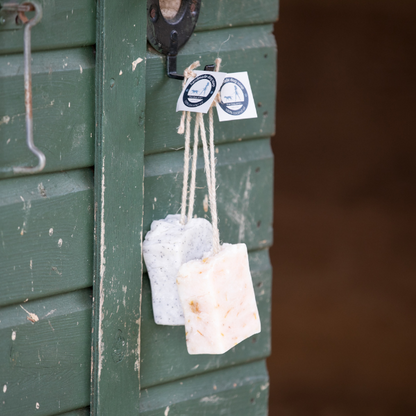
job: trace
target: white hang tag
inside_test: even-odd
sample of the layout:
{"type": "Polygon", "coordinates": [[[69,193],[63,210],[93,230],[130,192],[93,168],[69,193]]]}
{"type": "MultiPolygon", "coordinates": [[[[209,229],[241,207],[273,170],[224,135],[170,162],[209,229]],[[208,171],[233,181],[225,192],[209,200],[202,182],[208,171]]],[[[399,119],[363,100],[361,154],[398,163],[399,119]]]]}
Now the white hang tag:
{"type": "Polygon", "coordinates": [[[225,77],[220,90],[220,102],[216,105],[218,117],[220,122],[224,121],[244,119],[257,118],[257,113],[247,72],[230,73],[225,77]]]}
{"type": "Polygon", "coordinates": [[[203,113],[207,113],[211,105],[220,89],[224,79],[227,75],[226,73],[209,71],[194,71],[197,76],[188,80],[178,99],[177,104],[176,111],[185,111],[203,113]]]}

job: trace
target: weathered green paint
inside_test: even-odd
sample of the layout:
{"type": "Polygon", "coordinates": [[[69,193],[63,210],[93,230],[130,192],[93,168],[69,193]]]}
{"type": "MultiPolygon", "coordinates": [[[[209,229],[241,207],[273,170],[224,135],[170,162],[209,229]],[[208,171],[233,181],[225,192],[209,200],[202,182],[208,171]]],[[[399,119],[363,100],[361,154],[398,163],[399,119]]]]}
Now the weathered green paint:
{"type": "Polygon", "coordinates": [[[91,286],[92,282],[92,265],[93,249],[92,245],[93,229],[93,184],[92,171],[88,169],[50,175],[31,176],[19,179],[15,178],[0,181],[0,239],[1,277],[0,306],[39,298],[91,286]]]}
{"type": "MultiPolygon", "coordinates": [[[[248,71],[254,98],[257,104],[258,118],[252,119],[219,123],[215,113],[215,143],[222,143],[245,139],[270,136],[274,134],[275,111],[276,75],[276,47],[271,25],[219,30],[194,34],[178,55],[178,72],[182,71],[194,61],[200,60],[202,70],[206,64],[213,63],[217,56],[222,58],[221,70],[225,72],[233,72],[248,71]]],[[[145,154],[168,151],[183,146],[184,136],[176,134],[180,118],[180,113],[175,113],[177,99],[180,93],[182,84],[166,77],[166,59],[152,50],[148,51],[146,110],[146,133],[145,154]]]]}
{"type": "Polygon", "coordinates": [[[159,416],[163,415],[176,416],[193,416],[197,415],[212,416],[224,415],[259,416],[267,416],[268,388],[268,376],[264,361],[259,361],[248,364],[233,367],[219,371],[207,373],[143,390],[141,394],[140,415],[147,416],[159,416]]]}
{"type": "MultiPolygon", "coordinates": [[[[46,155],[46,166],[43,172],[48,172],[92,166],[94,158],[94,64],[93,48],[84,48],[34,53],[32,65],[33,118],[34,122],[34,143],[46,155]]],[[[7,169],[19,165],[33,166],[38,160],[27,148],[26,141],[23,72],[23,55],[14,55],[0,56],[0,96],[5,98],[0,100],[0,177],[17,175],[3,172],[7,169]]]]}
{"type": "Polygon", "coordinates": [[[267,357],[270,353],[270,315],[271,269],[267,249],[249,253],[250,266],[258,305],[262,328],[262,332],[250,338],[223,355],[189,355],[186,350],[185,331],[183,326],[161,326],[154,323],[151,301],[151,295],[149,282],[147,275],[144,279],[142,313],[143,321],[141,340],[141,383],[142,389],[179,379],[234,365],[267,357]]]}
{"type": "MultiPolygon", "coordinates": [[[[180,114],[173,112],[182,83],[166,78],[165,59],[146,46],[146,0],[121,2],[105,0],[41,0],[45,16],[32,32],[35,142],[46,154],[47,164],[42,175],[0,180],[0,242],[2,289],[0,296],[0,387],[7,386],[0,405],[1,415],[26,414],[80,416],[92,415],[236,415],[267,415],[267,376],[263,360],[270,352],[270,298],[271,272],[267,249],[271,243],[273,160],[268,138],[274,132],[276,52],[270,23],[277,17],[277,1],[267,0],[222,0],[203,1],[197,32],[179,54],[178,71],[199,58],[202,67],[220,55],[224,72],[248,70],[260,118],[236,122],[215,123],[218,152],[218,199],[221,239],[226,242],[245,241],[250,250],[250,261],[263,330],[223,356],[188,356],[182,327],[161,327],[153,323],[149,282],[145,276],[143,291],[143,311],[141,317],[141,250],[142,230],[148,231],[151,221],[178,212],[183,170],[183,151],[173,151],[183,146],[183,137],[176,134],[180,114]],[[96,243],[92,357],[90,351],[92,259],[93,237],[92,166],[96,136],[95,169],[96,243]],[[91,45],[95,44],[95,6],[97,5],[97,66],[91,45]],[[21,306],[40,319],[32,323],[21,306]],[[139,368],[143,387],[139,400],[139,368]],[[91,397],[88,389],[92,359],[91,397]],[[144,125],[146,120],[146,148],[144,152],[144,125]],[[140,354],[140,319],[143,323],[140,354]],[[133,71],[133,61],[143,59],[133,71]],[[143,178],[144,153],[147,176],[143,178]]],[[[0,170],[21,163],[31,164],[35,160],[25,146],[22,58],[22,30],[0,33],[0,96],[7,98],[0,101],[0,170]]],[[[195,214],[209,218],[203,207],[206,190],[200,154],[195,214]]]]}
{"type": "MultiPolygon", "coordinates": [[[[60,413],[59,416],[89,416],[90,414],[90,410],[89,406],[84,408],[73,411],[65,413],[60,413]]],[[[56,416],[58,416],[57,414],[56,416]]]]}
{"type": "Polygon", "coordinates": [[[96,82],[96,149],[95,172],[96,226],[94,301],[93,367],[91,411],[94,416],[132,415],[138,412],[139,404],[140,334],[140,313],[142,278],[141,250],[143,206],[143,170],[146,46],[146,2],[133,0],[124,1],[121,8],[119,1],[102,0],[97,3],[98,10],[96,82]]]}
{"type": "Polygon", "coordinates": [[[2,398],[0,402],[0,415],[5,416],[28,415],[49,415],[76,409],[88,405],[89,397],[90,347],[88,342],[91,329],[91,290],[87,289],[66,294],[0,308],[0,382],[2,398]]]}
{"type": "MultiPolygon", "coordinates": [[[[38,0],[43,8],[43,16],[41,22],[36,27],[32,34],[32,50],[60,49],[95,44],[95,30],[96,2],[92,0],[74,0],[70,2],[63,0],[38,0]]],[[[196,31],[204,31],[226,27],[234,27],[248,25],[255,25],[274,22],[277,18],[278,2],[274,0],[241,0],[237,3],[233,0],[204,0],[202,4],[200,16],[197,24],[196,31]]],[[[23,50],[23,29],[12,31],[2,32],[0,39],[0,54],[20,52],[23,50]]]]}
{"type": "MultiPolygon", "coordinates": [[[[95,30],[96,2],[93,0],[36,0],[42,7],[43,11],[43,15],[41,20],[32,31],[32,51],[69,48],[95,44],[95,30]]],[[[23,52],[23,29],[18,30],[1,32],[0,41],[0,54],[23,52]]],[[[1,0],[2,4],[10,1],[5,0],[1,0]]],[[[23,1],[15,1],[20,4],[23,1]]]]}
{"type": "Polygon", "coordinates": [[[267,23],[271,23],[277,20],[278,14],[278,0],[203,0],[200,14],[195,31],[204,31],[226,27],[247,26],[267,23]]]}
{"type": "MultiPolygon", "coordinates": [[[[269,139],[260,139],[217,146],[217,192],[219,224],[221,241],[229,243],[245,242],[249,250],[262,248],[270,246],[272,242],[273,162],[269,139]]],[[[151,222],[179,212],[183,173],[183,151],[174,151],[165,153],[150,155],[145,157],[145,183],[144,232],[149,231],[151,222]]],[[[197,184],[194,214],[198,216],[210,219],[209,212],[204,212],[204,200],[207,193],[205,175],[203,171],[203,158],[200,150],[198,159],[197,184]]]]}

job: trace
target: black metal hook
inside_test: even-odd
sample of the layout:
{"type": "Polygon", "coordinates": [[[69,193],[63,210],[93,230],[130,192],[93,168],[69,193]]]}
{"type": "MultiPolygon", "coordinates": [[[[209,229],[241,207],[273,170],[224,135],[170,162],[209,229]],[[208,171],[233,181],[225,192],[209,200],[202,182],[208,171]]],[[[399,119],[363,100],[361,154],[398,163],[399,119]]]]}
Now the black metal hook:
{"type": "MultiPolygon", "coordinates": [[[[160,8],[159,0],[148,0],[147,8],[148,12],[148,22],[147,33],[149,43],[159,52],[167,56],[167,76],[173,79],[183,80],[184,76],[177,73],[177,56],[180,49],[190,38],[194,30],[198,18],[201,5],[201,0],[182,0],[180,8],[176,15],[173,19],[166,19],[163,15],[160,8]]],[[[204,70],[213,70],[215,65],[207,65],[204,70]]]]}

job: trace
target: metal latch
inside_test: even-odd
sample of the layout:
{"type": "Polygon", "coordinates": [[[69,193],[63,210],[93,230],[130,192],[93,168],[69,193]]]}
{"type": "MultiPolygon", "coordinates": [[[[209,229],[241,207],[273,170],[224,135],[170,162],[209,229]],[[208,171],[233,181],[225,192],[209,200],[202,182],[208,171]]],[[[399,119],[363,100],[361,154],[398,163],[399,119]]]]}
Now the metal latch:
{"type": "Polygon", "coordinates": [[[19,4],[15,3],[5,3],[1,4],[0,15],[10,23],[10,19],[14,19],[15,25],[19,24],[17,18],[24,27],[24,79],[25,101],[26,140],[29,150],[37,156],[38,160],[38,165],[34,167],[18,166],[11,167],[14,173],[22,173],[31,174],[40,172],[44,169],[46,161],[45,155],[34,145],[33,136],[32,90],[31,63],[31,29],[42,19],[42,8],[38,3],[30,1],[19,4]],[[29,19],[25,16],[25,12],[35,11],[33,18],[29,19]]]}

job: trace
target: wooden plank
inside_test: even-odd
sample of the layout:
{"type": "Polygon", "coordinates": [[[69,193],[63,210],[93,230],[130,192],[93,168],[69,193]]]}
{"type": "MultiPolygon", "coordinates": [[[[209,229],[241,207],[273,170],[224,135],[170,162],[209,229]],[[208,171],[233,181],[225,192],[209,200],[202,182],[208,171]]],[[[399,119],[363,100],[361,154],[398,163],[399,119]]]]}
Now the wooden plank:
{"type": "MultiPolygon", "coordinates": [[[[235,72],[248,71],[255,100],[257,104],[258,118],[232,122],[225,122],[219,123],[215,114],[215,137],[216,143],[222,143],[259,137],[267,137],[274,134],[275,114],[276,70],[277,51],[271,25],[219,30],[210,32],[195,33],[178,55],[178,72],[182,71],[193,62],[197,60],[201,61],[201,70],[207,64],[212,63],[218,56],[222,58],[222,70],[230,73],[235,72]]],[[[179,124],[180,114],[175,112],[177,99],[183,83],[167,78],[165,58],[150,49],[146,57],[148,62],[146,104],[146,135],[145,154],[151,154],[183,146],[183,136],[177,134],[177,128],[179,124]]]]}
{"type": "Polygon", "coordinates": [[[2,289],[0,293],[0,306],[25,301],[91,286],[92,282],[93,240],[93,179],[91,169],[61,173],[9,179],[0,181],[0,235],[1,239],[0,252],[0,270],[2,289]]]}
{"type": "Polygon", "coordinates": [[[96,124],[95,195],[97,211],[95,256],[93,365],[91,407],[91,415],[132,415],[138,412],[139,406],[140,335],[142,271],[141,256],[143,209],[143,170],[146,50],[146,1],[125,0],[120,8],[120,2],[103,0],[98,3],[96,94],[96,124]]]}
{"type": "MultiPolygon", "coordinates": [[[[43,12],[43,16],[41,20],[34,28],[31,35],[32,50],[35,51],[91,45],[95,44],[95,26],[96,4],[95,0],[72,0],[69,2],[65,0],[36,0],[42,6],[43,12]]],[[[23,51],[23,28],[16,30],[1,31],[0,40],[0,54],[14,53],[23,51]]]]}
{"type": "MultiPolygon", "coordinates": [[[[217,146],[217,199],[220,235],[221,241],[229,243],[245,242],[249,250],[271,246],[272,240],[273,168],[273,157],[270,145],[269,139],[260,139],[217,146]]],[[[183,175],[183,151],[177,151],[146,156],[145,161],[145,194],[144,217],[144,231],[148,232],[152,221],[164,218],[169,214],[179,213],[183,175]]],[[[204,211],[204,202],[207,192],[205,175],[203,171],[203,158],[200,150],[198,158],[197,184],[194,214],[203,218],[210,218],[209,213],[204,211]]]]}
{"type": "Polygon", "coordinates": [[[234,0],[204,0],[202,2],[200,15],[196,27],[196,31],[203,31],[228,27],[246,26],[267,23],[271,23],[277,20],[278,16],[278,12],[279,0],[240,0],[237,2],[234,0]]]}
{"type": "Polygon", "coordinates": [[[258,305],[262,328],[262,332],[248,339],[223,355],[188,355],[186,348],[184,326],[163,326],[154,324],[151,302],[151,297],[149,281],[146,274],[144,281],[142,311],[143,317],[143,324],[141,340],[141,383],[142,389],[190,376],[225,367],[267,357],[270,353],[270,315],[271,307],[270,303],[272,272],[267,249],[249,253],[250,266],[258,305]]]}
{"type": "MultiPolygon", "coordinates": [[[[74,411],[64,413],[60,413],[59,416],[89,416],[90,414],[90,408],[88,407],[84,407],[86,408],[76,410],[74,411]]],[[[56,416],[58,416],[57,414],[56,416]]]]}
{"type": "MultiPolygon", "coordinates": [[[[94,68],[95,64],[92,47],[76,49],[33,53],[32,72],[34,137],[35,144],[46,154],[46,166],[43,172],[47,172],[92,166],[94,151],[94,68]]],[[[23,58],[20,54],[9,56],[0,56],[0,96],[8,98],[0,100],[0,177],[11,176],[10,167],[19,165],[34,166],[38,159],[27,149],[26,140],[23,77],[23,58]]]]}
{"type": "Polygon", "coordinates": [[[0,403],[0,413],[4,416],[27,415],[31,414],[42,415],[49,415],[80,408],[87,405],[89,401],[90,354],[91,312],[91,289],[86,289],[71,293],[11,306],[0,309],[0,385],[3,391],[0,403]]]}
{"type": "Polygon", "coordinates": [[[204,374],[146,389],[141,394],[140,414],[144,416],[159,416],[163,414],[171,416],[181,416],[202,415],[207,416],[230,415],[253,416],[267,416],[268,390],[268,376],[264,361],[258,361],[249,364],[233,367],[219,371],[204,374]]]}

